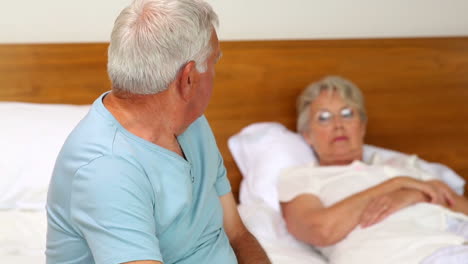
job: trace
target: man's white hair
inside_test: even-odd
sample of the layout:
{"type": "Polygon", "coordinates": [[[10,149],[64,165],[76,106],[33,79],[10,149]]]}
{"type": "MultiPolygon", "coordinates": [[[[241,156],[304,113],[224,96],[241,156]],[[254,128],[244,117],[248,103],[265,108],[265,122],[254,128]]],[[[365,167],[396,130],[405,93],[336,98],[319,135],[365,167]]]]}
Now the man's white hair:
{"type": "Polygon", "coordinates": [[[212,49],[210,41],[213,30],[218,26],[218,18],[211,6],[202,0],[134,0],[130,5],[124,9],[116,19],[112,33],[108,53],[108,74],[112,83],[112,89],[118,92],[126,92],[134,94],[154,94],[165,90],[176,77],[180,69],[189,61],[194,61],[199,72],[205,72],[207,67],[206,61],[212,49]]]}

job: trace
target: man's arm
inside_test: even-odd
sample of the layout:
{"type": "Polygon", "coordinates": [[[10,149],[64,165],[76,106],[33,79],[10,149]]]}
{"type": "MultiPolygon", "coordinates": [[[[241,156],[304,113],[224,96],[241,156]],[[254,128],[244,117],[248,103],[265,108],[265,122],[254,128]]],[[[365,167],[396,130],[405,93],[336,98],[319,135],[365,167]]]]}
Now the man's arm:
{"type": "Polygon", "coordinates": [[[232,247],[240,264],[271,264],[265,252],[253,235],[247,230],[242,221],[237,210],[237,206],[231,191],[220,198],[224,213],[223,221],[224,227],[232,247]]]}
{"type": "Polygon", "coordinates": [[[162,262],[150,260],[143,260],[141,261],[134,261],[123,263],[121,264],[163,264],[162,262]]]}

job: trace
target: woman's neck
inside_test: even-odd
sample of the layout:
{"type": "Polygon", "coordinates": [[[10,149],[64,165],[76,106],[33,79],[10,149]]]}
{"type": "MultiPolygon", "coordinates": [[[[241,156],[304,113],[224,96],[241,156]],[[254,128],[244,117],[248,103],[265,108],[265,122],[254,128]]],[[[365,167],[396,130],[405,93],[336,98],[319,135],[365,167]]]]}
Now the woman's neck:
{"type": "Polygon", "coordinates": [[[319,160],[319,165],[322,166],[337,166],[348,165],[352,163],[353,161],[358,160],[362,160],[360,159],[347,159],[345,160],[319,160]]]}
{"type": "Polygon", "coordinates": [[[320,157],[319,155],[315,155],[318,157],[318,162],[320,166],[337,166],[348,165],[357,160],[362,161],[363,159],[362,150],[351,153],[346,154],[348,155],[334,155],[330,157],[320,157]]]}

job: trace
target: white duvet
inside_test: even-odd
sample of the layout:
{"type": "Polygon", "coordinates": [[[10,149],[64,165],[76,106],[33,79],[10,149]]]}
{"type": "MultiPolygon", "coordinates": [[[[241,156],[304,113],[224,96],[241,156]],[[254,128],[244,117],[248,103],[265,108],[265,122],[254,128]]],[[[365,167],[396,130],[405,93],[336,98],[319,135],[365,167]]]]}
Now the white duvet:
{"type": "MultiPolygon", "coordinates": [[[[455,213],[443,207],[428,203],[420,203],[395,212],[378,224],[365,228],[356,227],[348,236],[334,245],[319,250],[327,257],[331,263],[342,264],[378,263],[382,264],[403,263],[418,263],[438,250],[450,246],[461,245],[467,240],[461,235],[448,231],[447,219],[460,219],[468,223],[468,217],[462,214],[455,213]]],[[[404,175],[421,180],[429,180],[437,178],[420,169],[417,157],[413,156],[396,158],[383,160],[376,155],[368,164],[358,161],[346,166],[319,166],[311,164],[285,170],[279,180],[279,200],[284,201],[289,201],[301,194],[314,194],[328,207],[347,197],[381,183],[394,177],[404,175]]]]}

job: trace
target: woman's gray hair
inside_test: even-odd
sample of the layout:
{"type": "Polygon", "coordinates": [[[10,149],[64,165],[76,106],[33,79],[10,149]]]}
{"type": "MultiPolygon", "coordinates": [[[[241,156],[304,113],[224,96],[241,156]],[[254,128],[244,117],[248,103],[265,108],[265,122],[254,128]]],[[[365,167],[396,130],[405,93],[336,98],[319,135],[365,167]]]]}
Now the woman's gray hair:
{"type": "Polygon", "coordinates": [[[196,69],[200,72],[205,72],[207,67],[207,59],[212,49],[210,41],[214,28],[218,26],[218,17],[210,5],[202,0],[134,0],[130,5],[124,9],[116,19],[112,33],[108,53],[108,74],[112,83],[113,90],[120,92],[126,92],[134,94],[154,94],[165,90],[176,77],[181,68],[190,61],[195,61],[196,69]]]}
{"type": "Polygon", "coordinates": [[[338,76],[328,76],[319,81],[311,84],[305,88],[297,100],[296,108],[298,116],[297,117],[297,131],[302,134],[302,133],[307,132],[309,125],[310,106],[317,97],[324,91],[330,91],[337,92],[349,105],[358,109],[361,120],[366,121],[367,117],[365,107],[364,98],[359,88],[350,81],[338,76]]]}

